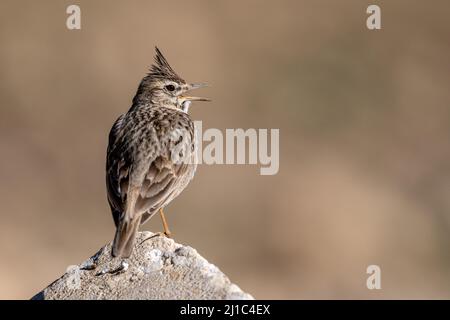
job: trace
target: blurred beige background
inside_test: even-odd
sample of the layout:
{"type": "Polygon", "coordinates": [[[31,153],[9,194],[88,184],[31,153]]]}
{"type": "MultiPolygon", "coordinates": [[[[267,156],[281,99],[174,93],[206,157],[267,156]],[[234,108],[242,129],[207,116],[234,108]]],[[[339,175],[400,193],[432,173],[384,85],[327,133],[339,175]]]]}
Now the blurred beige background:
{"type": "MultiPolygon", "coordinates": [[[[375,1],[382,9],[382,31],[370,31],[365,27],[367,1],[255,1],[0,1],[0,190],[1,212],[0,235],[0,298],[27,299],[65,272],[67,265],[80,263],[113,238],[113,224],[105,196],[104,171],[107,134],[114,120],[128,109],[136,88],[152,61],[154,46],[158,45],[176,70],[188,81],[204,81],[213,85],[201,92],[214,100],[209,106],[193,106],[191,116],[203,122],[203,128],[280,128],[280,172],[274,176],[260,176],[258,166],[201,166],[189,188],[165,210],[176,240],[194,247],[256,298],[270,299],[341,298],[450,298],[450,84],[449,1],[375,1]],[[366,267],[372,264],[381,265],[383,289],[371,291],[366,288],[366,267]],[[82,30],[66,30],[67,5],[79,4],[82,11],[82,30]]],[[[144,229],[161,231],[160,219],[155,217],[144,229]]]]}

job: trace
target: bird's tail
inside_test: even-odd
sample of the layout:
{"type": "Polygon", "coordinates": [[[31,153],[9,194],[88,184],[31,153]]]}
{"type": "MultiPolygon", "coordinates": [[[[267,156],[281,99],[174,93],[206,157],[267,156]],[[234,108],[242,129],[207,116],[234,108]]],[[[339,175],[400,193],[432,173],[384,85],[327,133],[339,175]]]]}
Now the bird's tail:
{"type": "Polygon", "coordinates": [[[135,238],[136,238],[139,226],[140,226],[141,217],[140,215],[131,219],[123,219],[119,221],[112,246],[112,256],[116,257],[127,258],[131,255],[134,244],[135,238]]]}

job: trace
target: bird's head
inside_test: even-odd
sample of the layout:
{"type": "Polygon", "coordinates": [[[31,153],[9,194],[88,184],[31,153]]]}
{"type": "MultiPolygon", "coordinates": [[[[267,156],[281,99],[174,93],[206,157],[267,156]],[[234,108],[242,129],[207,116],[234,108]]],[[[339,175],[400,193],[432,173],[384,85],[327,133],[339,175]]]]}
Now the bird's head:
{"type": "Polygon", "coordinates": [[[133,105],[144,104],[149,104],[152,106],[161,106],[176,109],[187,113],[190,105],[194,101],[210,101],[209,99],[201,97],[190,96],[187,93],[192,90],[204,87],[207,85],[206,84],[200,83],[188,83],[177,74],[171,67],[159,49],[155,47],[156,52],[153,65],[152,65],[148,74],[141,82],[136,95],[133,100],[133,105]]]}

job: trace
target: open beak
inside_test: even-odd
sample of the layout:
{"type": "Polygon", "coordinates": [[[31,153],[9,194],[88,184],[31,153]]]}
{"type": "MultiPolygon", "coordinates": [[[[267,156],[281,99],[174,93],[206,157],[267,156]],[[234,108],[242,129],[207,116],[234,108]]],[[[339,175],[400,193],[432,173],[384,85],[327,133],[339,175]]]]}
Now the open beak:
{"type": "MultiPolygon", "coordinates": [[[[181,95],[179,98],[180,99],[184,102],[185,101],[211,101],[210,99],[202,97],[190,96],[181,95]]],[[[190,84],[186,85],[185,92],[200,88],[207,87],[208,85],[204,83],[192,83],[194,84],[190,84]]]]}

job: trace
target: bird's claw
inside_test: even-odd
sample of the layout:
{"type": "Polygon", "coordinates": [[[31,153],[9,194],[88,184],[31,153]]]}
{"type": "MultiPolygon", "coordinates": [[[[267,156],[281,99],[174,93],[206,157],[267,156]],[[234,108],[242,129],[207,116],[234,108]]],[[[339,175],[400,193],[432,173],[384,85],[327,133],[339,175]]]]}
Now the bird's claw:
{"type": "Polygon", "coordinates": [[[97,276],[103,275],[108,273],[114,275],[116,275],[124,272],[128,270],[129,266],[129,264],[126,260],[122,260],[120,264],[117,268],[113,269],[105,268],[98,272],[96,275],[97,276]]]}

